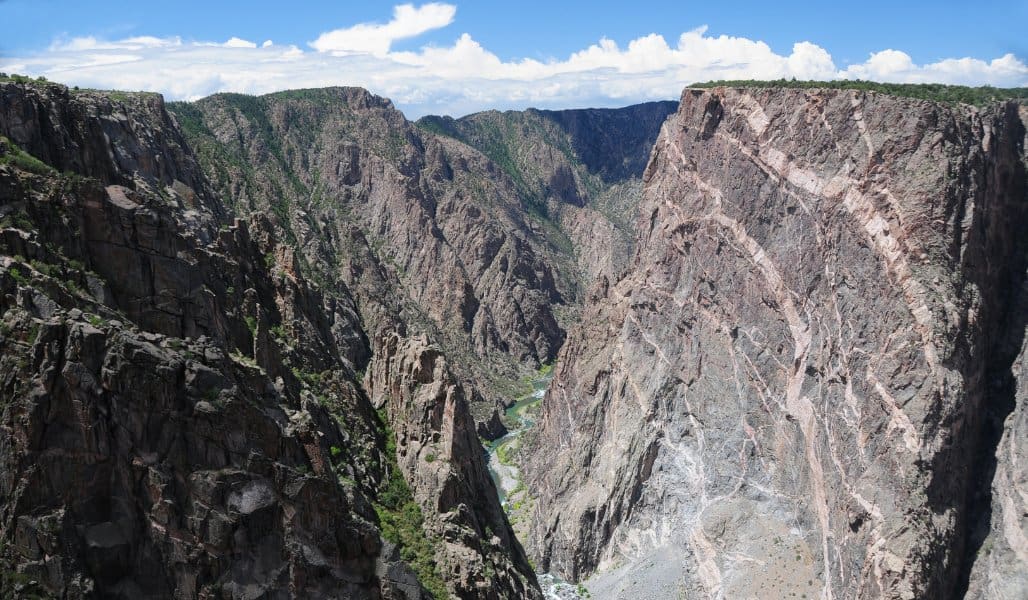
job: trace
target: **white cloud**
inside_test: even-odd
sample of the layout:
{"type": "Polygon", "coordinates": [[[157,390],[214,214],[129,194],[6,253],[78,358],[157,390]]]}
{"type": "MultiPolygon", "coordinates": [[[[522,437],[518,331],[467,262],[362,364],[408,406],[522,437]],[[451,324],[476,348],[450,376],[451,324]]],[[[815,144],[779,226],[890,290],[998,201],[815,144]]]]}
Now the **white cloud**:
{"type": "Polygon", "coordinates": [[[447,26],[452,22],[456,13],[456,6],[442,3],[429,3],[416,8],[411,4],[405,4],[394,7],[392,20],[385,24],[360,24],[323,33],[309,45],[319,52],[330,52],[338,54],[365,53],[381,56],[388,53],[394,41],[415,37],[429,31],[447,26]]]}
{"type": "Polygon", "coordinates": [[[194,99],[220,91],[265,93],[283,89],[355,84],[390,98],[412,118],[429,113],[461,114],[491,108],[614,106],[647,100],[677,98],[685,84],[715,79],[776,78],[818,79],[857,78],[896,82],[935,82],[978,85],[1028,86],[1028,65],[1011,54],[989,61],[972,58],[954,58],[918,66],[907,53],[891,49],[872,54],[865,62],[839,69],[826,49],[804,40],[794,44],[789,54],[776,54],[767,44],[741,37],[708,35],[705,26],[682,33],[673,45],[656,33],[630,40],[624,46],[605,38],[561,60],[503,60],[466,33],[459,34],[451,45],[424,47],[416,51],[391,51],[392,44],[453,23],[455,6],[435,3],[418,7],[408,4],[395,7],[392,20],[384,24],[360,24],[322,34],[307,51],[293,45],[258,44],[234,36],[224,43],[185,42],[180,38],[136,37],[111,41],[88,37],[60,40],[38,54],[0,59],[0,71],[22,73],[86,87],[160,91],[171,99],[194,99]]]}
{"type": "Polygon", "coordinates": [[[221,46],[228,48],[256,48],[257,44],[253,42],[236,37],[232,37],[221,46]]]}
{"type": "Polygon", "coordinates": [[[150,36],[133,37],[115,41],[103,41],[91,36],[73,38],[69,40],[60,39],[51,44],[48,51],[54,53],[72,52],[90,50],[135,50],[181,46],[182,42],[180,37],[159,38],[150,36]]]}
{"type": "Polygon", "coordinates": [[[988,62],[973,58],[946,59],[930,64],[916,65],[910,56],[901,51],[890,49],[872,54],[865,63],[850,66],[839,73],[839,78],[854,79],[865,79],[888,82],[907,83],[929,83],[966,84],[1003,86],[1023,86],[1028,79],[1028,67],[1011,53],[988,62]]]}

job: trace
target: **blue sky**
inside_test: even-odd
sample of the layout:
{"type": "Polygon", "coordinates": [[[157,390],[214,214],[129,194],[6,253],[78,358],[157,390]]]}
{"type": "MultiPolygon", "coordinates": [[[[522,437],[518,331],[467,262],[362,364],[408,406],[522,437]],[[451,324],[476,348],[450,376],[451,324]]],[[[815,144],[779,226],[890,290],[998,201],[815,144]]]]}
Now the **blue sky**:
{"type": "Polygon", "coordinates": [[[411,116],[433,111],[455,114],[495,107],[613,105],[674,96],[689,82],[730,76],[823,78],[856,77],[885,80],[1005,85],[1028,85],[1027,1],[915,2],[866,0],[852,6],[823,2],[720,2],[702,1],[566,2],[556,1],[415,3],[404,7],[392,2],[291,2],[216,0],[159,3],[99,1],[0,0],[0,70],[39,75],[71,84],[160,91],[172,98],[194,98],[218,91],[266,92],[287,87],[339,84],[363,86],[390,97],[411,116]]]}

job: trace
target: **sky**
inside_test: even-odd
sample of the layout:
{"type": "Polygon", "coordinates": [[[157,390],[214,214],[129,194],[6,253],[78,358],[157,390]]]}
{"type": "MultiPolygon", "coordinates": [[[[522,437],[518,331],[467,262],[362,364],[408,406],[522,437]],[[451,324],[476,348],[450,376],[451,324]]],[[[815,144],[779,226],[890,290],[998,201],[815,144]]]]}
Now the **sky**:
{"type": "Polygon", "coordinates": [[[224,91],[258,94],[287,89],[355,84],[389,98],[412,119],[425,114],[461,115],[487,109],[557,108],[619,106],[650,100],[677,98],[686,84],[717,79],[855,79],[1028,87],[1028,0],[935,2],[864,0],[858,3],[804,2],[678,1],[586,2],[525,0],[520,2],[468,1],[407,3],[337,0],[283,2],[222,0],[151,2],[40,0],[0,0],[0,72],[26,74],[81,87],[157,91],[171,100],[189,100],[224,91]]]}

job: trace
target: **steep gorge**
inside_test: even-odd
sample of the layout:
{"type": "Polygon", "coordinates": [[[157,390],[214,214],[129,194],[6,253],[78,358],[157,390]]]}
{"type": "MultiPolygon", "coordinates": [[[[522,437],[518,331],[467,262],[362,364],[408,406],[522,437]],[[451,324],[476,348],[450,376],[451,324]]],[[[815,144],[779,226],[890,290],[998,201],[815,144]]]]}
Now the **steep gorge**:
{"type": "MultiPolygon", "coordinates": [[[[0,175],[4,240],[3,415],[3,589],[71,597],[187,597],[304,595],[314,597],[536,597],[540,589],[499,505],[476,432],[495,436],[496,414],[519,375],[553,359],[573,315],[582,276],[560,223],[524,209],[526,191],[486,155],[455,139],[417,129],[385,100],[358,89],[305,90],[260,97],[225,95],[166,107],[159,95],[74,91],[53,83],[0,81],[0,175]]],[[[641,176],[639,164],[578,195],[578,204],[590,204],[590,194],[641,176]]],[[[583,180],[594,175],[573,153],[563,153],[563,168],[583,180]]],[[[647,123],[640,147],[654,140],[663,114],[647,123]]]]}
{"type": "Polygon", "coordinates": [[[567,132],[556,127],[557,118],[587,111],[562,111],[539,118],[533,113],[503,113],[503,119],[533,122],[519,135],[486,141],[483,132],[496,131],[492,112],[469,116],[443,127],[425,126],[444,119],[425,118],[416,127],[387,101],[355,88],[287,91],[258,98],[228,94],[170,106],[223,199],[240,215],[262,210],[321,282],[342,281],[352,289],[370,329],[402,329],[405,335],[424,335],[440,345],[469,389],[475,416],[484,423],[512,397],[512,382],[555,357],[579,302],[586,259],[593,262],[592,231],[603,231],[607,253],[626,248],[628,231],[621,218],[594,209],[616,195],[621,214],[635,210],[644,163],[637,158],[646,154],[674,102],[599,112],[600,117],[567,132]],[[624,163],[618,170],[582,161],[573,146],[597,146],[590,140],[603,132],[634,138],[635,145],[609,148],[608,159],[624,163]],[[554,173],[565,174],[559,193],[553,189],[554,173]],[[492,152],[502,140],[503,153],[492,152]]]}
{"type": "Polygon", "coordinates": [[[682,99],[611,110],[495,112],[409,121],[387,101],[355,87],[292,91],[257,97],[229,94],[167,105],[156,95],[72,90],[52,83],[0,81],[0,591],[63,597],[539,598],[533,566],[587,584],[594,597],[1020,598],[1028,587],[1028,488],[1024,463],[1028,281],[1025,105],[1008,102],[977,108],[843,89],[722,88],[684,91],[682,99]],[[500,415],[536,368],[557,361],[538,420],[514,458],[524,477],[526,554],[503,512],[479,440],[504,434],[500,415]]]}

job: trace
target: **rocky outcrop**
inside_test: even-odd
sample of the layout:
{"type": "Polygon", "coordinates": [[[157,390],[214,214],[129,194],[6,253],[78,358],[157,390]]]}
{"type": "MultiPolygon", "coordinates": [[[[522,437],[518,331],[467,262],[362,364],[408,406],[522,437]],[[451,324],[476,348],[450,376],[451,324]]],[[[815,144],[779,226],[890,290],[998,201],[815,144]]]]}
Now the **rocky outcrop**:
{"type": "Polygon", "coordinates": [[[538,589],[524,577],[531,569],[520,546],[509,527],[486,467],[481,446],[476,437],[463,388],[451,372],[442,353],[423,338],[404,339],[394,333],[376,341],[376,351],[365,382],[375,405],[384,409],[397,428],[395,432],[399,465],[411,483],[415,498],[429,517],[427,529],[439,542],[440,567],[459,598],[541,598],[538,589]]]}
{"type": "Polygon", "coordinates": [[[72,173],[97,180],[106,185],[139,186],[177,199],[188,209],[202,208],[217,214],[222,214],[198,165],[166,110],[162,96],[148,93],[97,95],[75,92],[59,84],[34,83],[30,85],[5,85],[0,88],[0,134],[16,142],[21,149],[60,173],[72,173]]]}
{"type": "MultiPolygon", "coordinates": [[[[283,597],[424,598],[452,593],[464,598],[530,597],[539,592],[533,575],[512,535],[481,465],[474,425],[457,383],[444,365],[419,374],[419,385],[437,377],[446,393],[416,397],[418,410],[447,418],[424,420],[419,412],[389,411],[395,422],[378,415],[361,379],[390,356],[378,342],[395,303],[358,300],[342,280],[318,286],[319,270],[281,236],[280,215],[251,211],[240,220],[217,194],[157,96],[72,92],[55,85],[0,83],[0,312],[0,462],[0,585],[5,595],[52,594],[67,597],[283,597]],[[393,440],[393,430],[439,442],[437,470],[454,474],[426,483],[406,461],[407,438],[393,440]],[[421,508],[417,520],[398,531],[411,487],[421,508]]],[[[403,406],[410,396],[390,397],[399,386],[374,391],[379,406],[403,406]]],[[[352,268],[380,272],[382,264],[371,261],[352,268]]]]}
{"type": "MultiPolygon", "coordinates": [[[[980,457],[992,454],[984,417],[1005,402],[989,378],[1009,370],[1024,330],[1015,301],[1026,269],[1022,231],[1026,224],[1023,116],[1011,102],[980,110],[854,91],[719,88],[684,91],[678,114],[664,125],[647,170],[632,267],[622,278],[601,278],[561,353],[525,470],[529,489],[537,498],[529,549],[540,565],[576,579],[597,571],[614,574],[589,587],[600,596],[788,597],[947,598],[961,594],[960,578],[973,559],[974,493],[980,457]]],[[[1008,505],[1019,475],[1001,465],[994,502],[1008,505]]],[[[982,580],[1017,567],[1015,546],[982,580]]],[[[1017,410],[1000,445],[1000,458],[1017,440],[1017,410]]],[[[1014,525],[1017,506],[999,520],[1014,525]]]]}

